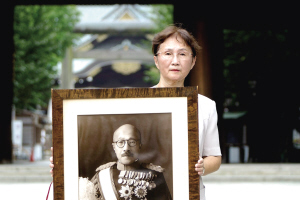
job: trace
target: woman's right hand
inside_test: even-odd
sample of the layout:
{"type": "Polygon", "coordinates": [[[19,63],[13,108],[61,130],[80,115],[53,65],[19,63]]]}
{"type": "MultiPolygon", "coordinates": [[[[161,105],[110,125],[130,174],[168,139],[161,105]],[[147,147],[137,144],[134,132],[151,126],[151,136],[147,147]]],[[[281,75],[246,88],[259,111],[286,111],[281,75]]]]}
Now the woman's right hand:
{"type": "Polygon", "coordinates": [[[50,170],[51,175],[53,178],[53,170],[54,166],[53,161],[53,147],[51,147],[51,155],[50,160],[49,158],[50,164],[49,165],[51,169],[50,170]]]}

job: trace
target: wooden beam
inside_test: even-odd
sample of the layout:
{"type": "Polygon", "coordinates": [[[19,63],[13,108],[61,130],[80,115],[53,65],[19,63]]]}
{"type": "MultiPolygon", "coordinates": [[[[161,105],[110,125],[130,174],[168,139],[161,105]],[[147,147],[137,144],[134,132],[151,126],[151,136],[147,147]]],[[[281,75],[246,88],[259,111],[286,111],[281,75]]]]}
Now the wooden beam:
{"type": "Polygon", "coordinates": [[[212,98],[212,91],[211,84],[212,86],[211,79],[212,81],[211,75],[211,71],[210,54],[207,42],[206,31],[205,23],[203,21],[199,21],[196,25],[196,30],[195,37],[201,47],[201,51],[198,53],[196,63],[190,75],[190,84],[193,85],[198,86],[198,89],[199,93],[204,95],[205,96],[212,98]]]}
{"type": "Polygon", "coordinates": [[[65,55],[62,65],[61,74],[61,89],[74,89],[74,84],[72,68],[72,64],[73,56],[72,49],[71,47],[67,49],[65,55]]]}

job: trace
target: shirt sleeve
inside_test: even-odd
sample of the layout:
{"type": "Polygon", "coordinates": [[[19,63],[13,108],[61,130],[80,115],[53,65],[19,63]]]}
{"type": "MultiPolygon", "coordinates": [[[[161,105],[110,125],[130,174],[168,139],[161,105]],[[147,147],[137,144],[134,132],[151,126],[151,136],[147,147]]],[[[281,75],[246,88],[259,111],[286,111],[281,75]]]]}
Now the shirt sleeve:
{"type": "Polygon", "coordinates": [[[218,121],[218,117],[216,109],[216,105],[214,101],[208,98],[201,95],[198,95],[198,99],[199,107],[198,105],[199,119],[198,117],[199,123],[199,150],[201,155],[202,153],[202,156],[221,156],[221,153],[219,139],[219,135],[217,123],[218,121]]]}

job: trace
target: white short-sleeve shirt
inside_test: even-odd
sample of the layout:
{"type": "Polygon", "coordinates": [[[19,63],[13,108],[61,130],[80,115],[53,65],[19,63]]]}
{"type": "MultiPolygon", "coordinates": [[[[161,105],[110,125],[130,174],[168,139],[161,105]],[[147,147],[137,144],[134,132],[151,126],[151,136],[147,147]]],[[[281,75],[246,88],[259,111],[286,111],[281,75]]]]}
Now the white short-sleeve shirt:
{"type": "MultiPolygon", "coordinates": [[[[217,117],[216,105],[214,101],[202,95],[198,94],[198,120],[199,142],[199,152],[201,157],[206,156],[221,156],[221,153],[219,141],[219,134],[217,125],[218,115],[217,117]]],[[[202,177],[200,177],[200,200],[205,200],[205,188],[203,184],[202,177]]]]}

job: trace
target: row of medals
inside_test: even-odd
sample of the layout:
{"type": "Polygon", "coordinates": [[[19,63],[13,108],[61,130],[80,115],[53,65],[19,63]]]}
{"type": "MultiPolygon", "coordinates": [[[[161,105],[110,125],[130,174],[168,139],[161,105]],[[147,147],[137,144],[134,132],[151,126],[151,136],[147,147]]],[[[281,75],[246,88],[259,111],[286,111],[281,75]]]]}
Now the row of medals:
{"type": "MultiPolygon", "coordinates": [[[[155,182],[154,184],[154,180],[157,176],[158,175],[154,174],[151,172],[145,173],[147,172],[128,171],[121,171],[119,175],[118,183],[124,185],[131,187],[137,187],[141,188],[141,187],[146,189],[145,193],[146,192],[147,194],[147,189],[151,190],[155,188],[156,186],[155,182]]],[[[138,198],[140,196],[135,192],[135,194],[138,198]]],[[[136,189],[135,191],[137,191],[136,189]]]]}

